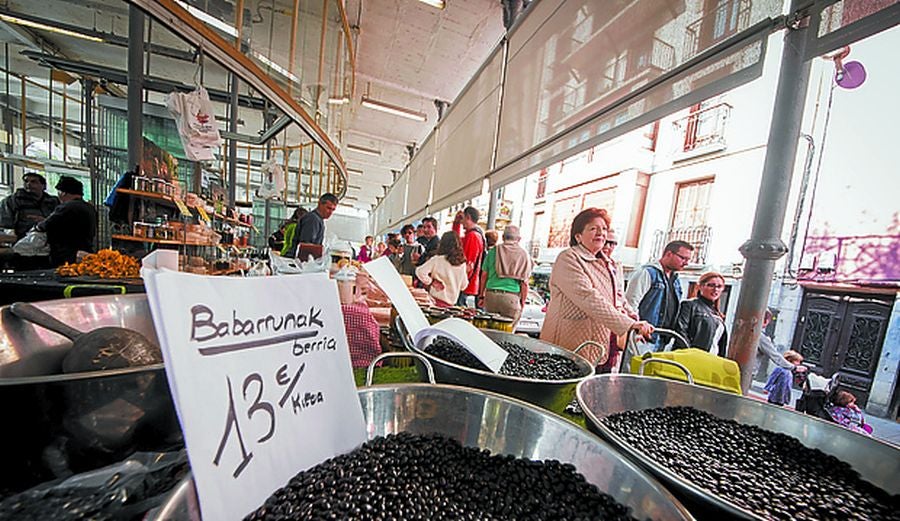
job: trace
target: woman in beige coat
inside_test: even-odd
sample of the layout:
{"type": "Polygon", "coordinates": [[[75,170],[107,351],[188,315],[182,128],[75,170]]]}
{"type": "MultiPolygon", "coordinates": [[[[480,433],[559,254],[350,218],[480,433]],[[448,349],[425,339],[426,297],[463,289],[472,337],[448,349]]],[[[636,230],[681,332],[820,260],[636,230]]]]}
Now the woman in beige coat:
{"type": "Polygon", "coordinates": [[[611,332],[621,336],[633,329],[645,336],[652,333],[653,328],[649,323],[631,318],[622,310],[617,298],[615,283],[606,258],[601,251],[605,243],[610,221],[608,213],[603,209],[589,208],[579,213],[573,221],[570,236],[570,247],[562,252],[555,261],[549,281],[550,301],[541,333],[541,340],[572,350],[588,340],[601,344],[602,350],[590,345],[579,352],[595,365],[604,363],[607,359],[611,332]]]}

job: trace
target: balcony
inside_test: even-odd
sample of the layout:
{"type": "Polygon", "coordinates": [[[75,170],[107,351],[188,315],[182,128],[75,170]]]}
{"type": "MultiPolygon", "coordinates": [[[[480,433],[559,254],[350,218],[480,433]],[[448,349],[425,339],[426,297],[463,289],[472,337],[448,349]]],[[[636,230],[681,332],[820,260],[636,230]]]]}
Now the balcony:
{"type": "Polygon", "coordinates": [[[686,27],[686,35],[683,51],[683,61],[686,61],[749,27],[752,4],[752,0],[732,0],[725,2],[720,2],[714,10],[704,15],[686,27]]]}
{"type": "Polygon", "coordinates": [[[697,267],[707,265],[708,251],[712,233],[712,227],[705,225],[680,228],[671,228],[667,230],[655,230],[653,238],[653,243],[648,261],[652,262],[659,259],[662,256],[665,245],[674,240],[680,240],[690,243],[694,248],[689,267],[697,267]]]}
{"type": "MultiPolygon", "coordinates": [[[[673,122],[674,130],[683,137],[682,141],[683,145],[682,152],[691,156],[698,155],[693,153],[706,153],[724,149],[727,147],[725,133],[732,106],[727,103],[719,103],[693,112],[687,116],[673,122]]],[[[686,157],[676,158],[685,159],[686,157]]]]}

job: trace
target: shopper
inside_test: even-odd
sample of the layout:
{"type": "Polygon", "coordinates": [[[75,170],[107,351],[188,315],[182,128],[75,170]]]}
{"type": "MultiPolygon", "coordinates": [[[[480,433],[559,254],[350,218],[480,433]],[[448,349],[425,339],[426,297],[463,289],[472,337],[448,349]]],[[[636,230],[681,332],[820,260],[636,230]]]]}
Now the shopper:
{"type": "Polygon", "coordinates": [[[695,347],[722,357],[726,356],[727,350],[727,332],[723,315],[719,308],[719,300],[725,287],[725,281],[723,276],[715,271],[702,274],[698,281],[698,296],[681,303],[676,323],[675,330],[687,339],[689,346],[674,345],[674,348],[695,347]]]}
{"type": "Polygon", "coordinates": [[[423,252],[414,258],[415,265],[420,266],[436,254],[438,248],[439,240],[437,233],[437,220],[432,217],[425,217],[422,222],[423,231],[423,235],[416,240],[423,246],[423,252]]]}
{"type": "Polygon", "coordinates": [[[434,298],[437,305],[443,307],[450,307],[455,303],[467,281],[466,268],[466,261],[458,235],[454,232],[448,231],[441,236],[436,254],[415,270],[416,276],[428,290],[429,294],[434,298]]]}
{"type": "Polygon", "coordinates": [[[519,245],[520,235],[518,226],[511,225],[506,227],[503,233],[503,242],[488,250],[482,265],[480,288],[477,304],[487,312],[499,314],[514,320],[513,330],[520,317],[527,297],[533,262],[528,253],[519,245]]]}
{"type": "Polygon", "coordinates": [[[401,275],[415,276],[416,261],[425,249],[416,239],[416,228],[410,224],[401,227],[401,235],[403,243],[403,251],[399,271],[401,275]]]}
{"type": "Polygon", "coordinates": [[[284,237],[284,244],[280,252],[282,256],[292,256],[296,253],[296,249],[292,250],[293,240],[296,233],[297,224],[308,212],[306,209],[298,206],[292,215],[288,220],[288,223],[285,228],[284,237]]]}
{"type": "Polygon", "coordinates": [[[79,251],[90,252],[94,251],[94,242],[97,226],[97,213],[93,205],[83,200],[83,186],[81,182],[71,176],[62,176],[55,187],[61,202],[48,217],[37,225],[37,229],[47,233],[47,239],[50,249],[50,261],[52,266],[59,266],[67,262],[75,263],[79,251]]]}
{"type": "Polygon", "coordinates": [[[403,246],[399,239],[395,237],[389,240],[387,246],[385,253],[391,263],[398,272],[400,271],[401,264],[403,257],[403,246]]]}
{"type": "Polygon", "coordinates": [[[302,217],[297,224],[297,230],[294,235],[291,245],[291,250],[296,257],[301,243],[322,246],[324,239],[325,224],[324,221],[330,218],[337,206],[338,200],[336,196],[330,193],[326,193],[320,197],[316,208],[302,217]]]}
{"type": "MultiPolygon", "coordinates": [[[[648,322],[655,327],[670,329],[674,329],[678,314],[679,302],[683,293],[677,272],[685,267],[690,262],[693,246],[689,243],[682,241],[672,241],[666,245],[662,256],[657,262],[644,265],[632,274],[625,294],[630,306],[638,311],[640,319],[648,322]]],[[[651,349],[657,352],[661,347],[658,335],[653,335],[651,349]]]]}
{"type": "MultiPolygon", "coordinates": [[[[621,312],[636,320],[640,319],[637,312],[630,306],[624,296],[624,276],[623,271],[620,265],[613,257],[613,253],[618,243],[618,239],[613,229],[607,230],[607,237],[601,250],[602,253],[607,262],[615,284],[616,292],[616,297],[615,302],[621,312]]],[[[607,361],[596,368],[599,373],[607,373],[618,372],[620,361],[621,353],[624,347],[615,334],[611,332],[610,339],[610,353],[607,361]]]]}
{"type": "Polygon", "coordinates": [[[871,435],[873,428],[866,423],[864,415],[862,411],[856,404],[856,397],[848,391],[844,390],[839,390],[835,395],[832,403],[825,407],[834,421],[840,425],[855,432],[867,435],[871,435]]]}
{"type": "Polygon", "coordinates": [[[356,258],[359,262],[366,263],[370,261],[374,258],[374,237],[370,235],[365,237],[365,243],[361,246],[358,254],[356,258]]]}
{"type": "Polygon", "coordinates": [[[499,234],[497,230],[493,229],[488,230],[484,231],[485,247],[485,252],[486,252],[497,245],[499,238],[499,234]]]}
{"type": "Polygon", "coordinates": [[[481,268],[485,251],[485,240],[483,230],[477,225],[481,213],[475,208],[470,206],[456,214],[453,225],[453,231],[460,235],[466,260],[467,284],[460,295],[457,305],[467,306],[467,296],[478,297],[481,274],[481,268]]]}
{"type": "Polygon", "coordinates": [[[549,283],[551,297],[541,335],[542,340],[572,350],[589,340],[600,344],[601,348],[590,345],[580,351],[593,365],[600,364],[606,361],[609,353],[609,341],[611,332],[621,337],[633,329],[645,336],[652,333],[654,327],[646,321],[635,320],[619,309],[616,302],[615,284],[606,259],[602,254],[601,249],[605,242],[610,220],[607,211],[597,208],[587,208],[576,216],[571,226],[569,248],[560,253],[553,266],[549,283]]]}
{"type": "Polygon", "coordinates": [[[60,203],[60,199],[56,196],[51,195],[46,192],[47,181],[42,175],[32,172],[23,174],[24,186],[18,189],[12,194],[0,201],[0,228],[9,228],[13,229],[17,239],[22,239],[32,227],[47,218],[60,203]]]}
{"type": "Polygon", "coordinates": [[[766,309],[762,326],[763,330],[757,348],[757,355],[753,375],[755,380],[758,371],[767,369],[766,360],[771,360],[776,366],[788,369],[792,368],[793,364],[785,359],[777,349],[772,339],[766,334],[765,330],[773,318],[773,314],[770,309],[766,309]]]}

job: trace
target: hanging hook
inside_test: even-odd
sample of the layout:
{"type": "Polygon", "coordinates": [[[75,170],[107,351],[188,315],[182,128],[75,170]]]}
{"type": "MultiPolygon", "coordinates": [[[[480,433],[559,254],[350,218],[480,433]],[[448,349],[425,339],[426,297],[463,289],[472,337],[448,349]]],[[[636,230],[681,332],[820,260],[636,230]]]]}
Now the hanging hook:
{"type": "Polygon", "coordinates": [[[204,56],[203,47],[202,43],[198,46],[197,57],[198,55],[197,66],[193,78],[193,80],[195,87],[200,87],[204,80],[203,73],[204,75],[204,56]]]}

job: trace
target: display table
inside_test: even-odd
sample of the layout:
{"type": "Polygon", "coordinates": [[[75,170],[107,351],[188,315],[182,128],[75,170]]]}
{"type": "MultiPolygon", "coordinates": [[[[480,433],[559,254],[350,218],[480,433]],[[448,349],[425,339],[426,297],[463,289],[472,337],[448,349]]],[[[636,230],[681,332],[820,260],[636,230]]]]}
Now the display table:
{"type": "Polygon", "coordinates": [[[56,274],[54,270],[31,270],[5,273],[0,274],[0,305],[10,304],[14,302],[30,302],[97,295],[145,293],[142,279],[103,279],[96,277],[62,277],[56,274]]]}

